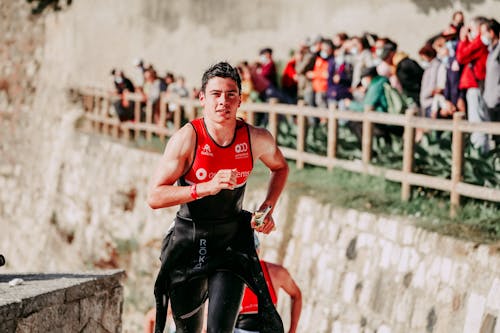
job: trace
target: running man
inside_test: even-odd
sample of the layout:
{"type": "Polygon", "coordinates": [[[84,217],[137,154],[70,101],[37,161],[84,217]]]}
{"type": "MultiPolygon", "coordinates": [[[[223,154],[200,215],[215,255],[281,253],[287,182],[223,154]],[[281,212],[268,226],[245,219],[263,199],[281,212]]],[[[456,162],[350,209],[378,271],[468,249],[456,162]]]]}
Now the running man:
{"type": "MultiPolygon", "coordinates": [[[[302,295],[300,289],[286,268],[280,265],[261,260],[260,262],[273,303],[276,307],[279,289],[283,289],[291,298],[290,328],[288,333],[296,333],[301,312],[302,306],[302,295]]],[[[234,333],[259,333],[259,329],[260,325],[258,315],[258,300],[255,294],[249,288],[245,288],[239,316],[238,316],[234,333]]],[[[258,254],[260,244],[257,237],[255,237],[255,245],[258,254]]]]}
{"type": "Polygon", "coordinates": [[[163,332],[169,298],[177,332],[199,333],[202,329],[203,317],[203,304],[209,298],[207,325],[208,333],[233,333],[245,282],[257,294],[262,305],[259,315],[263,322],[262,332],[276,333],[283,332],[283,324],[272,303],[254,247],[253,229],[266,234],[272,231],[274,227],[272,212],[285,185],[288,174],[288,165],[271,134],[265,129],[252,126],[235,117],[240,104],[241,80],[236,69],[227,63],[220,62],[208,69],[203,75],[199,99],[203,109],[203,117],[195,120],[184,126],[170,138],[152,180],[148,196],[148,203],[154,209],[180,205],[173,227],[168,231],[163,243],[161,257],[162,265],[155,284],[156,310],[156,332],[163,332]],[[252,214],[241,209],[247,180],[256,160],[261,160],[271,173],[266,196],[258,210],[271,209],[261,225],[251,222],[252,214]]]}

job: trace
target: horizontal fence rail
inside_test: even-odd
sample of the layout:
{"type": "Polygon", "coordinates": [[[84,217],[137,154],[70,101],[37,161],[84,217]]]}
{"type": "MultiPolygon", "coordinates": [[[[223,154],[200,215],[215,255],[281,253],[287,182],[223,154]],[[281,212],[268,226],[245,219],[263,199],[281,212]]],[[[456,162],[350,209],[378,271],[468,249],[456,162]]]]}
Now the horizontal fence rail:
{"type": "MultiPolygon", "coordinates": [[[[464,113],[455,113],[452,120],[423,118],[416,116],[416,110],[410,109],[402,115],[383,113],[366,110],[364,112],[340,111],[332,107],[328,109],[297,105],[279,104],[273,101],[269,103],[242,103],[239,110],[246,114],[246,121],[254,125],[256,113],[265,113],[269,115],[268,128],[272,135],[277,139],[279,116],[292,116],[296,118],[297,130],[296,148],[280,147],[285,157],[295,161],[298,168],[303,168],[305,164],[325,167],[330,170],[335,166],[349,171],[383,177],[388,180],[401,183],[401,198],[405,201],[410,199],[412,185],[450,192],[450,215],[454,216],[460,204],[460,195],[487,201],[500,202],[500,189],[464,183],[462,172],[464,157],[464,133],[481,132],[489,134],[500,135],[500,123],[496,122],[473,123],[466,121],[464,113]],[[413,172],[415,137],[416,128],[427,130],[450,131],[452,135],[452,148],[451,179],[421,174],[413,172]],[[403,141],[403,161],[401,170],[386,168],[370,164],[372,154],[373,124],[380,124],[400,126],[404,128],[403,141]],[[352,160],[338,159],[337,154],[339,120],[357,121],[362,123],[361,160],[352,160]],[[327,124],[326,156],[320,155],[305,151],[307,127],[307,119],[310,117],[325,119],[327,124]]],[[[111,105],[120,98],[100,89],[90,88],[78,88],[78,92],[81,97],[85,118],[89,120],[93,130],[126,140],[130,139],[131,134],[135,139],[144,134],[149,141],[155,134],[162,140],[173,135],[181,127],[183,118],[189,121],[200,115],[201,107],[199,100],[174,98],[162,94],[157,106],[143,100],[143,95],[129,94],[127,98],[130,102],[136,102],[133,121],[120,122],[111,105]],[[145,112],[141,110],[141,102],[145,104],[145,112]]]]}

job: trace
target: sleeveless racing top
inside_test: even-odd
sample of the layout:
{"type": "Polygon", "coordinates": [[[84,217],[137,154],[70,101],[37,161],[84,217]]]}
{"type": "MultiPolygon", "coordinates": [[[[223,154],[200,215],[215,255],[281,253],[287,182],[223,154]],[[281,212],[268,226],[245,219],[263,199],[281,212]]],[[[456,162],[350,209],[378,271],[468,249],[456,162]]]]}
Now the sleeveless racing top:
{"type": "Polygon", "coordinates": [[[200,199],[181,205],[178,213],[180,217],[193,219],[198,221],[209,220],[227,220],[233,218],[241,212],[244,193],[247,179],[253,168],[253,159],[248,125],[243,120],[237,119],[235,131],[232,142],[226,146],[222,146],[216,143],[208,132],[203,118],[198,118],[191,122],[196,134],[195,152],[191,166],[178,182],[181,187],[208,181],[213,178],[220,169],[237,169],[237,184],[234,190],[223,189],[215,195],[210,195],[200,199]]]}
{"type": "MultiPolygon", "coordinates": [[[[239,314],[243,314],[258,313],[258,299],[256,295],[246,286],[245,289],[240,311],[239,314]]],[[[277,301],[277,296],[271,281],[270,275],[267,266],[264,261],[260,260],[260,264],[262,269],[271,298],[272,302],[276,307],[277,301]]]]}

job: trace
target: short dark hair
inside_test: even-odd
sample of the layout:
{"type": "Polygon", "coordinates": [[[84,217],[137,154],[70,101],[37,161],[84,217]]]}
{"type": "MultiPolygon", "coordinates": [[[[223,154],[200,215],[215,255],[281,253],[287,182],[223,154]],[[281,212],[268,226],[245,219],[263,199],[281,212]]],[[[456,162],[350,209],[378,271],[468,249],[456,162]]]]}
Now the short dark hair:
{"type": "Polygon", "coordinates": [[[239,94],[241,91],[241,79],[239,74],[237,68],[233,67],[227,62],[220,62],[213,65],[206,70],[202,76],[202,80],[201,91],[205,92],[206,86],[209,80],[215,77],[228,78],[234,80],[238,87],[239,94]]]}
{"type": "Polygon", "coordinates": [[[261,49],[259,53],[259,55],[265,54],[266,53],[270,53],[268,54],[272,55],[273,51],[271,48],[267,47],[262,49],[261,49]]]}
{"type": "Polygon", "coordinates": [[[500,32],[500,25],[498,21],[497,21],[493,18],[492,18],[483,23],[486,25],[487,29],[493,31],[493,32],[497,38],[500,32]]]}
{"type": "Polygon", "coordinates": [[[425,44],[419,51],[419,55],[426,56],[431,59],[433,59],[436,57],[437,53],[435,49],[429,44],[425,44]]]}

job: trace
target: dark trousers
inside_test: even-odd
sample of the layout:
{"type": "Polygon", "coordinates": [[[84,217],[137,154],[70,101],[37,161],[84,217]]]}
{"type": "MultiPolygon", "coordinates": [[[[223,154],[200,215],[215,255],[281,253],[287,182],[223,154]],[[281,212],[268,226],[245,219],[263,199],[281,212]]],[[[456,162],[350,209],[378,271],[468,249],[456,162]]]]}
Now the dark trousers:
{"type": "MultiPolygon", "coordinates": [[[[488,110],[491,120],[495,122],[500,122],[500,104],[499,104],[492,108],[488,108],[488,110]]],[[[496,147],[500,146],[500,135],[493,135],[493,140],[495,141],[496,147]]]]}

